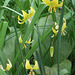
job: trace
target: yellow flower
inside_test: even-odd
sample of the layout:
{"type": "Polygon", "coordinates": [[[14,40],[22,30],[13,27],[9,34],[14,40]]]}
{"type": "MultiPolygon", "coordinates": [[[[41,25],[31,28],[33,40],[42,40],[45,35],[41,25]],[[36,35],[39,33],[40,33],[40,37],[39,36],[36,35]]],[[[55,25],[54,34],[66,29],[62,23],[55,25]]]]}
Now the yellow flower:
{"type": "Polygon", "coordinates": [[[52,29],[53,32],[56,36],[58,32],[58,30],[55,30],[53,27],[52,29]]]}
{"type": "MultiPolygon", "coordinates": [[[[11,69],[12,65],[9,59],[6,60],[8,60],[8,64],[6,64],[6,70],[9,71],[11,69]]],[[[0,65],[0,70],[1,68],[4,72],[5,70],[2,65],[0,65]]]]}
{"type": "Polygon", "coordinates": [[[6,64],[7,66],[6,65],[6,70],[9,71],[12,66],[12,65],[9,59],[6,60],[8,60],[8,64],[6,64]]]}
{"type": "MultiPolygon", "coordinates": [[[[30,37],[29,41],[24,42],[28,44],[29,44],[33,42],[33,39],[32,42],[30,37]]],[[[22,43],[23,41],[21,37],[21,34],[19,38],[19,43],[22,43]]],[[[26,48],[26,45],[24,44],[23,48],[26,48]]]]}
{"type": "Polygon", "coordinates": [[[29,41],[24,42],[29,44],[33,42],[35,40],[32,40],[32,42],[30,37],[29,41]]]}
{"type": "Polygon", "coordinates": [[[49,6],[48,12],[49,11],[51,14],[52,12],[52,8],[55,13],[56,11],[55,7],[60,7],[64,4],[63,3],[62,1],[59,5],[58,0],[51,0],[53,1],[46,0],[42,0],[45,4],[49,6]]]}
{"type": "Polygon", "coordinates": [[[31,10],[30,14],[28,14],[23,10],[22,9],[23,16],[23,18],[22,21],[18,15],[18,22],[19,24],[23,24],[27,19],[29,19],[34,15],[35,11],[32,7],[31,8],[30,6],[31,10]]]}
{"type": "Polygon", "coordinates": [[[1,68],[4,72],[5,70],[2,65],[0,65],[0,70],[1,68]]]}
{"type": "Polygon", "coordinates": [[[21,37],[21,34],[19,38],[19,43],[22,43],[23,41],[21,37]]]}
{"type": "Polygon", "coordinates": [[[35,65],[32,67],[29,62],[30,61],[26,59],[26,65],[25,63],[26,69],[28,69],[32,70],[39,69],[38,64],[37,60],[36,62],[35,60],[35,65]]]}
{"type": "MultiPolygon", "coordinates": [[[[65,35],[66,32],[65,29],[67,26],[66,27],[66,22],[65,18],[63,18],[64,22],[62,26],[61,33],[61,35],[65,35]]],[[[53,27],[52,30],[55,35],[57,35],[59,26],[56,22],[55,26],[55,30],[53,27]],[[58,28],[56,28],[57,25],[58,28]]]]}
{"type": "Polygon", "coordinates": [[[66,27],[66,22],[65,18],[63,18],[64,22],[63,27],[62,25],[61,35],[66,35],[64,34],[68,32],[65,31],[65,29],[67,26],[66,27]]]}

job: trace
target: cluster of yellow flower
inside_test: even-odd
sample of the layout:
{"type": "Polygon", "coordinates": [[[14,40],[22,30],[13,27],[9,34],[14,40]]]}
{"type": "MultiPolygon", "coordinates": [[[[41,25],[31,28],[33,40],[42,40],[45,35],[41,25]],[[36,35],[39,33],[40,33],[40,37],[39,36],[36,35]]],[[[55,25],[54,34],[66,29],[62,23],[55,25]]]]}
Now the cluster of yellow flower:
{"type": "MultiPolygon", "coordinates": [[[[27,70],[30,70],[29,75],[31,75],[31,73],[34,75],[35,75],[34,71],[32,70],[39,69],[38,63],[39,62],[35,61],[35,65],[30,65],[29,60],[26,59],[26,64],[25,65],[27,70]]],[[[8,60],[8,64],[6,64],[6,69],[4,69],[2,65],[0,65],[0,69],[2,69],[4,71],[9,71],[12,67],[12,65],[9,59],[6,60],[8,60]]]]}
{"type": "MultiPolygon", "coordinates": [[[[68,32],[65,31],[66,26],[67,28],[66,23],[66,21],[63,17],[64,22],[62,26],[61,33],[61,35],[66,35],[64,34],[68,32]]],[[[52,28],[53,33],[56,35],[57,35],[59,27],[59,26],[55,21],[55,28],[56,29],[52,28]]],[[[51,36],[54,37],[54,36],[55,35],[51,36]]]]}
{"type": "MultiPolygon", "coordinates": [[[[41,0],[48,6],[49,6],[48,12],[49,11],[51,14],[53,9],[53,12],[56,12],[56,7],[62,7],[63,3],[62,1],[59,5],[58,0],[51,0],[53,1],[45,0],[41,0]]],[[[51,37],[54,37],[54,34],[56,36],[58,34],[59,26],[55,21],[55,25],[53,29],[52,27],[53,34],[54,33],[51,37]]],[[[64,17],[63,19],[64,23],[63,23],[61,31],[61,35],[65,35],[66,32],[65,29],[67,26],[66,25],[66,21],[64,17]]],[[[52,45],[50,48],[50,53],[51,57],[53,57],[54,49],[54,47],[52,45]]]]}
{"type": "MultiPolygon", "coordinates": [[[[55,13],[56,11],[56,9],[54,8],[58,7],[62,7],[63,3],[62,1],[59,5],[58,0],[51,0],[53,1],[46,0],[42,0],[45,4],[49,6],[48,12],[49,11],[51,14],[52,12],[52,8],[55,13]]],[[[65,29],[67,26],[66,27],[66,22],[65,18],[63,18],[64,22],[62,26],[61,35],[65,35],[65,31],[66,33],[65,29]]],[[[56,35],[57,35],[59,27],[59,26],[55,21],[55,28],[52,28],[53,33],[56,35]]],[[[53,35],[52,37],[54,37],[53,35]]]]}

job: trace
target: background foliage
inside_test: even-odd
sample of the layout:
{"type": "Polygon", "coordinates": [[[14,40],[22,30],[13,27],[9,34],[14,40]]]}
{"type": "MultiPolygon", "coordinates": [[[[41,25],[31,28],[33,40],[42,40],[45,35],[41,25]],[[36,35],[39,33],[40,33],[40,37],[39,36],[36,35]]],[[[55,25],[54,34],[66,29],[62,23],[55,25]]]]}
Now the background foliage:
{"type": "MultiPolygon", "coordinates": [[[[24,73],[23,67],[21,63],[24,61],[21,59],[21,55],[19,49],[18,43],[17,41],[17,37],[15,33],[15,29],[14,26],[16,26],[16,28],[18,36],[18,38],[21,34],[23,38],[24,36],[24,40],[21,46],[21,50],[23,54],[24,58],[24,60],[29,59],[33,65],[34,59],[38,61],[43,63],[44,64],[44,68],[46,73],[46,75],[58,75],[57,66],[57,53],[58,55],[57,46],[57,35],[54,42],[54,54],[53,59],[50,55],[50,46],[52,45],[53,39],[52,37],[51,39],[52,34],[53,34],[52,30],[53,24],[53,18],[52,14],[48,13],[48,6],[47,6],[40,0],[0,0],[0,60],[0,64],[4,66],[5,68],[7,61],[7,59],[10,59],[13,65],[12,69],[8,72],[5,72],[0,69],[0,74],[5,75],[23,75],[24,73]],[[21,10],[25,10],[27,13],[29,9],[30,11],[30,6],[32,6],[35,10],[36,13],[35,14],[31,23],[30,24],[25,22],[26,23],[22,24],[23,25],[18,24],[18,20],[17,18],[18,16],[19,15],[14,12],[15,11],[21,13],[21,10]],[[27,48],[22,50],[23,45],[25,41],[29,39],[31,37],[32,41],[33,40],[35,41],[31,44],[30,45],[26,44],[27,48]],[[39,53],[39,45],[41,42],[41,47],[43,62],[42,61],[41,57],[39,53]],[[6,6],[14,10],[13,12],[5,8],[2,8],[1,6],[6,6]],[[39,29],[39,31],[37,30],[39,29]],[[38,26],[38,29],[37,28],[38,26]],[[39,40],[41,41],[38,41],[39,40]]],[[[65,0],[64,3],[64,18],[65,18],[67,22],[67,26],[66,30],[67,34],[64,36],[62,36],[61,43],[60,60],[60,75],[75,75],[75,0],[65,0]]],[[[56,21],[59,25],[60,18],[61,12],[60,14],[61,8],[55,13],[56,17],[56,21]]],[[[39,70],[35,70],[36,75],[42,75],[41,72],[40,68],[39,70]]],[[[43,66],[42,67],[43,69],[43,66]]]]}

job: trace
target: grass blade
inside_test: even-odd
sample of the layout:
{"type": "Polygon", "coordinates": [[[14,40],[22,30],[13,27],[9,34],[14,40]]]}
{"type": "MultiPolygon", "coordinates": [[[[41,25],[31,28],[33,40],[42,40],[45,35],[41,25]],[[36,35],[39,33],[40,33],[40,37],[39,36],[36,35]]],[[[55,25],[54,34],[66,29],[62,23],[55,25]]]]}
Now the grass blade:
{"type": "Polygon", "coordinates": [[[57,57],[57,63],[58,67],[57,65],[58,69],[58,75],[59,75],[59,69],[60,65],[59,67],[60,59],[60,55],[61,43],[61,31],[63,19],[64,7],[64,2],[62,8],[61,13],[59,25],[59,29],[58,36],[57,41],[58,39],[57,46],[57,52],[58,50],[57,54],[58,52],[57,57]]]}
{"type": "MultiPolygon", "coordinates": [[[[44,67],[43,60],[42,52],[40,39],[38,26],[37,27],[38,35],[38,39],[39,51],[39,55],[40,59],[39,57],[40,60],[41,72],[42,75],[46,75],[44,67]]],[[[37,25],[38,25],[38,24],[37,23],[37,25]]],[[[45,28],[44,27],[44,29],[45,29],[45,28]]]]}

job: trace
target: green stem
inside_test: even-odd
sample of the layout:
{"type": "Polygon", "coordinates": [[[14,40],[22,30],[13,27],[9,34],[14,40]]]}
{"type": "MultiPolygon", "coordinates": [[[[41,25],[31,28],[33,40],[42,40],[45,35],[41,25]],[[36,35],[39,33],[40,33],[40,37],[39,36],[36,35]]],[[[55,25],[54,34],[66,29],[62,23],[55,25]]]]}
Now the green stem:
{"type": "Polygon", "coordinates": [[[15,13],[23,17],[23,15],[16,11],[10,8],[5,6],[1,6],[1,8],[4,8],[14,12],[15,13]]]}

